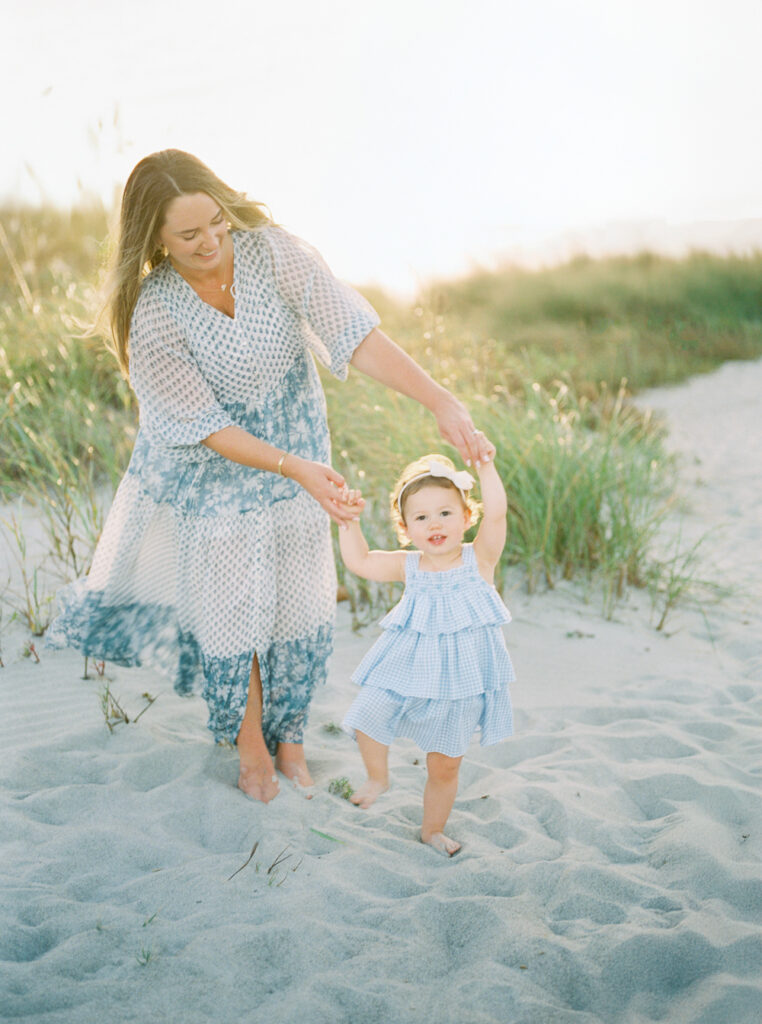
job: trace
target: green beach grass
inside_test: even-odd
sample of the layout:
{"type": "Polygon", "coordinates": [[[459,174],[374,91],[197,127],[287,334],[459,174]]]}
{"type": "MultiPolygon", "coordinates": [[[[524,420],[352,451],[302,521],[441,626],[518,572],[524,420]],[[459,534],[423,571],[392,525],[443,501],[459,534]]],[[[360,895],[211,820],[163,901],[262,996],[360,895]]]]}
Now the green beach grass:
{"type": "MultiPolygon", "coordinates": [[[[600,261],[579,258],[559,267],[532,272],[515,268],[432,285],[411,305],[369,288],[364,292],[381,313],[383,327],[422,365],[468,405],[476,422],[496,443],[498,465],[509,495],[510,529],[502,567],[520,566],[530,588],[575,578],[598,583],[607,614],[630,586],[641,586],[655,578],[651,544],[669,508],[671,472],[658,428],[634,408],[629,397],[640,388],[678,381],[728,360],[762,356],[762,255],[723,258],[699,253],[678,261],[644,254],[600,261]]],[[[78,210],[0,208],[0,499],[7,505],[22,496],[43,514],[49,546],[46,568],[54,566],[58,582],[86,572],[108,499],[128,461],[136,431],[137,411],[132,393],[103,344],[82,336],[81,325],[91,318],[107,233],[107,213],[96,207],[78,210]]],[[[386,509],[388,490],[403,464],[427,451],[444,450],[431,417],[414,403],[355,373],[341,385],[323,372],[334,446],[334,464],[369,500],[364,525],[372,546],[395,544],[386,509]]],[[[0,592],[0,600],[31,624],[35,606],[45,602],[34,566],[26,565],[26,594],[0,592]]],[[[357,615],[391,601],[392,591],[344,575],[339,572],[357,615]]],[[[7,515],[2,537],[18,562],[19,540],[7,515]]]]}

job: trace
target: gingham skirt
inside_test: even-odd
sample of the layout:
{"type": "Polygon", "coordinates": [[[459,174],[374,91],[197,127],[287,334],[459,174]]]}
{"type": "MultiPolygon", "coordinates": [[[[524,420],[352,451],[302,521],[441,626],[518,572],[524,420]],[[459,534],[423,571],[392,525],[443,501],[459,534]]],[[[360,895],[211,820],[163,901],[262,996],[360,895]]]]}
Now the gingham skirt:
{"type": "Polygon", "coordinates": [[[478,730],[481,746],[491,745],[513,735],[513,722],[511,701],[507,687],[456,700],[447,700],[407,697],[393,691],[371,687],[363,687],[343,720],[342,727],[355,739],[357,729],[380,743],[387,745],[396,737],[412,739],[425,753],[436,752],[452,757],[459,757],[465,754],[473,736],[478,730]]]}

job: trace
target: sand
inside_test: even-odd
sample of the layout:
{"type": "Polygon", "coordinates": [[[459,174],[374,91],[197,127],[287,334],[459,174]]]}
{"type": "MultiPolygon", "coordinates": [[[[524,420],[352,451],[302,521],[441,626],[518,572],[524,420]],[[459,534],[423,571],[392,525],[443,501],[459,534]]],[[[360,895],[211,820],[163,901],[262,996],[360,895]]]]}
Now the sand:
{"type": "Polygon", "coordinates": [[[374,627],[356,635],[342,606],[329,683],[316,699],[305,743],[317,785],[312,801],[286,786],[270,806],[257,805],[235,790],[236,754],[211,744],[201,699],[182,700],[152,671],[105,668],[111,687],[131,716],[145,706],[144,691],[158,697],[137,723],[106,730],[98,696],[105,679],[82,680],[83,661],[76,653],[40,651],[40,663],[18,656],[24,639],[5,634],[0,682],[0,1016],[4,1021],[91,1024],[98,1022],[353,1024],[584,1024],[665,1021],[675,1024],[757,1024],[762,1017],[762,698],[762,625],[759,557],[762,541],[761,362],[726,365],[715,373],[638,399],[665,415],[680,463],[681,510],[670,529],[688,544],[705,535],[699,574],[732,589],[725,599],[676,609],[661,633],[647,593],[636,590],[607,622],[598,598],[573,585],[530,596],[513,580],[504,594],[515,619],[505,631],[519,678],[513,688],[517,736],[499,746],[468,751],[450,829],[464,850],[450,861],[417,842],[425,768],[416,747],[402,741],[392,751],[393,788],[365,813],[327,791],[332,778],[362,779],[360,758],[350,738],[332,731],[354,694],[348,675],[376,635],[374,627]]]}

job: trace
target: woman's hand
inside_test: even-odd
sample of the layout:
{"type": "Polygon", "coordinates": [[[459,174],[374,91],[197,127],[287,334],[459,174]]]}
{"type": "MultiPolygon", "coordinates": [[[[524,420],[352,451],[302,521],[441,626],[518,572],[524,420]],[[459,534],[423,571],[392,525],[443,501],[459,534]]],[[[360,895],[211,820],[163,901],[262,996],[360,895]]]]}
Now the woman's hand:
{"type": "Polygon", "coordinates": [[[342,526],[358,517],[357,497],[351,502],[347,499],[358,492],[348,491],[344,478],[329,465],[307,460],[290,453],[283,464],[283,473],[301,485],[321,506],[338,525],[342,526]]]}
{"type": "Polygon", "coordinates": [[[443,393],[432,410],[442,438],[456,448],[467,465],[478,465],[488,460],[496,451],[482,431],[477,430],[466,407],[453,395],[443,389],[443,393]]]}

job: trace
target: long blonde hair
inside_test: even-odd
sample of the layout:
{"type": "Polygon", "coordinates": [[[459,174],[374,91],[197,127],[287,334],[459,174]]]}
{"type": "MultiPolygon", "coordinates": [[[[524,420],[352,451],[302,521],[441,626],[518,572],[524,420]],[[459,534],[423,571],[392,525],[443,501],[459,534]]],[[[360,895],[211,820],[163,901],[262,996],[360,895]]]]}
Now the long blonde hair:
{"type": "Polygon", "coordinates": [[[106,298],[97,325],[102,332],[110,335],[113,349],[124,375],[128,376],[130,323],[144,277],[167,259],[158,237],[165,220],[167,205],[178,196],[205,193],[221,207],[232,228],[248,230],[273,222],[265,207],[225,184],[199,158],[180,150],[168,149],[148,155],[136,165],[126,183],[122,199],[118,239],[113,258],[106,298]]]}

